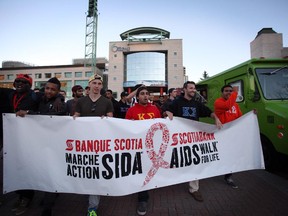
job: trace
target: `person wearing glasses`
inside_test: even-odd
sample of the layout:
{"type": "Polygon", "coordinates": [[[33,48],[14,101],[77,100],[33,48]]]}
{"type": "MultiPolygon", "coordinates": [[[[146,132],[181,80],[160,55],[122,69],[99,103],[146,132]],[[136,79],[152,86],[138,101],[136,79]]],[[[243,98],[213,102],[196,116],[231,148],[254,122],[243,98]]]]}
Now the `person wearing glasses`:
{"type": "MultiPolygon", "coordinates": [[[[106,96],[101,95],[101,90],[103,87],[103,81],[101,76],[97,74],[95,74],[89,78],[89,85],[90,89],[89,94],[90,95],[79,98],[76,104],[75,111],[73,118],[87,116],[95,116],[102,117],[104,116],[113,117],[113,106],[112,101],[105,97],[106,96]]],[[[100,202],[100,195],[89,195],[89,199],[88,212],[87,216],[97,216],[97,209],[100,202]]]]}
{"type": "MultiPolygon", "coordinates": [[[[200,116],[201,117],[209,117],[213,118],[218,129],[222,128],[222,124],[216,115],[206,106],[203,103],[196,99],[196,89],[195,82],[191,81],[188,81],[184,83],[183,87],[183,91],[184,95],[181,95],[175,99],[173,101],[169,106],[166,111],[166,113],[169,119],[172,120],[174,115],[175,116],[176,116],[196,121],[199,121],[200,116]]],[[[203,202],[203,198],[200,192],[199,191],[199,180],[189,181],[189,192],[193,197],[196,201],[203,202]]]]}
{"type": "MultiPolygon", "coordinates": [[[[223,125],[224,124],[230,122],[242,116],[242,112],[241,112],[240,108],[236,102],[237,96],[238,94],[237,87],[232,87],[232,86],[228,84],[229,85],[224,85],[221,89],[221,97],[215,100],[214,105],[214,111],[217,116],[223,125]]],[[[235,189],[239,187],[233,182],[232,175],[231,173],[224,175],[224,179],[228,185],[235,189]]]]}

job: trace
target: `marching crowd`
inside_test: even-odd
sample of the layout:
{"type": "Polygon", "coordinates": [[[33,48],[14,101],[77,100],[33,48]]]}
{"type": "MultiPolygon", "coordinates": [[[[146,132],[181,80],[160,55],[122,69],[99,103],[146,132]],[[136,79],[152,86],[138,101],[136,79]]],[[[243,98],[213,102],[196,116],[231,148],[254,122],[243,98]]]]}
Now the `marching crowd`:
{"type": "MultiPolygon", "coordinates": [[[[26,115],[68,115],[75,118],[86,116],[97,116],[101,117],[105,116],[130,120],[138,120],[160,118],[168,118],[173,121],[173,116],[180,117],[196,121],[201,117],[209,117],[213,119],[217,128],[221,129],[223,124],[234,120],[242,115],[240,108],[236,102],[237,94],[237,90],[230,85],[223,86],[221,90],[221,97],[216,100],[214,106],[214,112],[206,106],[204,102],[197,97],[196,84],[191,81],[184,82],[182,93],[178,96],[176,88],[169,88],[166,100],[164,96],[160,95],[158,101],[153,101],[149,92],[149,88],[143,85],[136,85],[134,91],[128,93],[124,91],[120,94],[121,98],[118,102],[113,96],[113,91],[109,89],[104,91],[102,77],[97,74],[90,77],[88,85],[85,89],[79,85],[72,86],[72,99],[66,101],[66,92],[61,90],[61,82],[55,77],[48,80],[42,89],[31,89],[33,81],[29,75],[25,74],[18,74],[13,84],[14,89],[10,89],[0,88],[1,113],[16,113],[16,116],[23,117],[26,115]]],[[[20,190],[16,192],[19,196],[19,198],[12,208],[16,216],[25,213],[34,195],[34,190],[20,190]]],[[[59,194],[45,192],[43,200],[43,207],[42,216],[51,216],[53,204],[59,194]]],[[[145,215],[147,211],[147,206],[149,198],[149,191],[143,191],[138,193],[138,202],[137,211],[138,215],[145,215]]],[[[96,216],[100,199],[100,195],[89,195],[87,216],[96,216]]],[[[199,180],[189,182],[189,192],[195,200],[202,202],[203,198],[199,190],[199,180]]],[[[238,188],[231,178],[232,174],[227,174],[224,178],[228,185],[234,188],[238,188]]],[[[1,127],[1,150],[3,145],[3,131],[1,127]]]]}

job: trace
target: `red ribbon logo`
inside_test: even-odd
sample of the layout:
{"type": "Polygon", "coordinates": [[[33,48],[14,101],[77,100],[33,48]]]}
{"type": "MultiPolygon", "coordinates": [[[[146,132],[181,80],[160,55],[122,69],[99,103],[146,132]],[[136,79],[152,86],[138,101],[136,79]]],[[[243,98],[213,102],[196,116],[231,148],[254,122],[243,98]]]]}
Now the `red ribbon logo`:
{"type": "Polygon", "coordinates": [[[146,176],[143,185],[144,186],[149,183],[149,182],[154,176],[160,167],[163,168],[168,169],[169,167],[169,163],[163,160],[163,158],[167,149],[169,141],[169,131],[166,125],[162,123],[156,123],[152,125],[147,133],[145,143],[146,149],[148,156],[152,163],[152,166],[146,176]],[[162,142],[160,146],[158,154],[156,153],[154,149],[153,138],[155,134],[156,130],[157,132],[159,130],[163,131],[162,132],[162,142]]]}

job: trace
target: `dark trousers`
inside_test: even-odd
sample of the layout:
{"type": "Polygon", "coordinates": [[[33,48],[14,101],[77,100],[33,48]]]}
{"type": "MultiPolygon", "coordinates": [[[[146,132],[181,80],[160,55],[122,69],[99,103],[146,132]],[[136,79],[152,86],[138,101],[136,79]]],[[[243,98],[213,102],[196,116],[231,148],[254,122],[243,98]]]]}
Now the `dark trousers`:
{"type": "Polygon", "coordinates": [[[51,210],[55,202],[55,201],[59,194],[57,193],[55,193],[45,192],[44,197],[43,204],[44,210],[51,210]]]}
{"type": "Polygon", "coordinates": [[[231,173],[229,174],[225,174],[224,178],[227,179],[233,176],[232,175],[231,173]]]}
{"type": "Polygon", "coordinates": [[[138,202],[148,202],[149,196],[148,191],[141,191],[143,192],[138,192],[138,202]]]}

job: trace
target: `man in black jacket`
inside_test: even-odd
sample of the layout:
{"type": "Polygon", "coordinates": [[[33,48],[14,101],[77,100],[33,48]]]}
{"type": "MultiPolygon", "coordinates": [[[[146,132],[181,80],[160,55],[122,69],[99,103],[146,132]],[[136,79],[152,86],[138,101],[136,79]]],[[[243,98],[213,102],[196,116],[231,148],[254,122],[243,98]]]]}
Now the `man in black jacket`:
{"type": "MultiPolygon", "coordinates": [[[[19,110],[15,115],[23,117],[27,114],[31,114],[52,115],[65,115],[66,113],[66,105],[64,99],[64,97],[60,94],[59,93],[61,85],[59,80],[55,77],[48,80],[45,86],[44,94],[45,95],[41,97],[37,111],[23,110],[19,110]]],[[[51,193],[45,192],[44,199],[44,208],[42,212],[42,216],[51,216],[52,214],[52,207],[58,194],[56,193],[51,193]]]]}
{"type": "MultiPolygon", "coordinates": [[[[198,100],[196,100],[196,87],[194,82],[192,81],[188,81],[184,83],[183,87],[184,95],[174,99],[165,112],[171,121],[175,115],[176,116],[196,121],[199,121],[200,116],[201,117],[210,117],[214,119],[216,124],[217,128],[221,128],[222,127],[222,123],[221,122],[215,114],[206,106],[201,102],[198,100]]],[[[193,197],[196,201],[203,202],[203,198],[200,192],[199,191],[199,180],[189,181],[189,192],[193,197]]]]}

